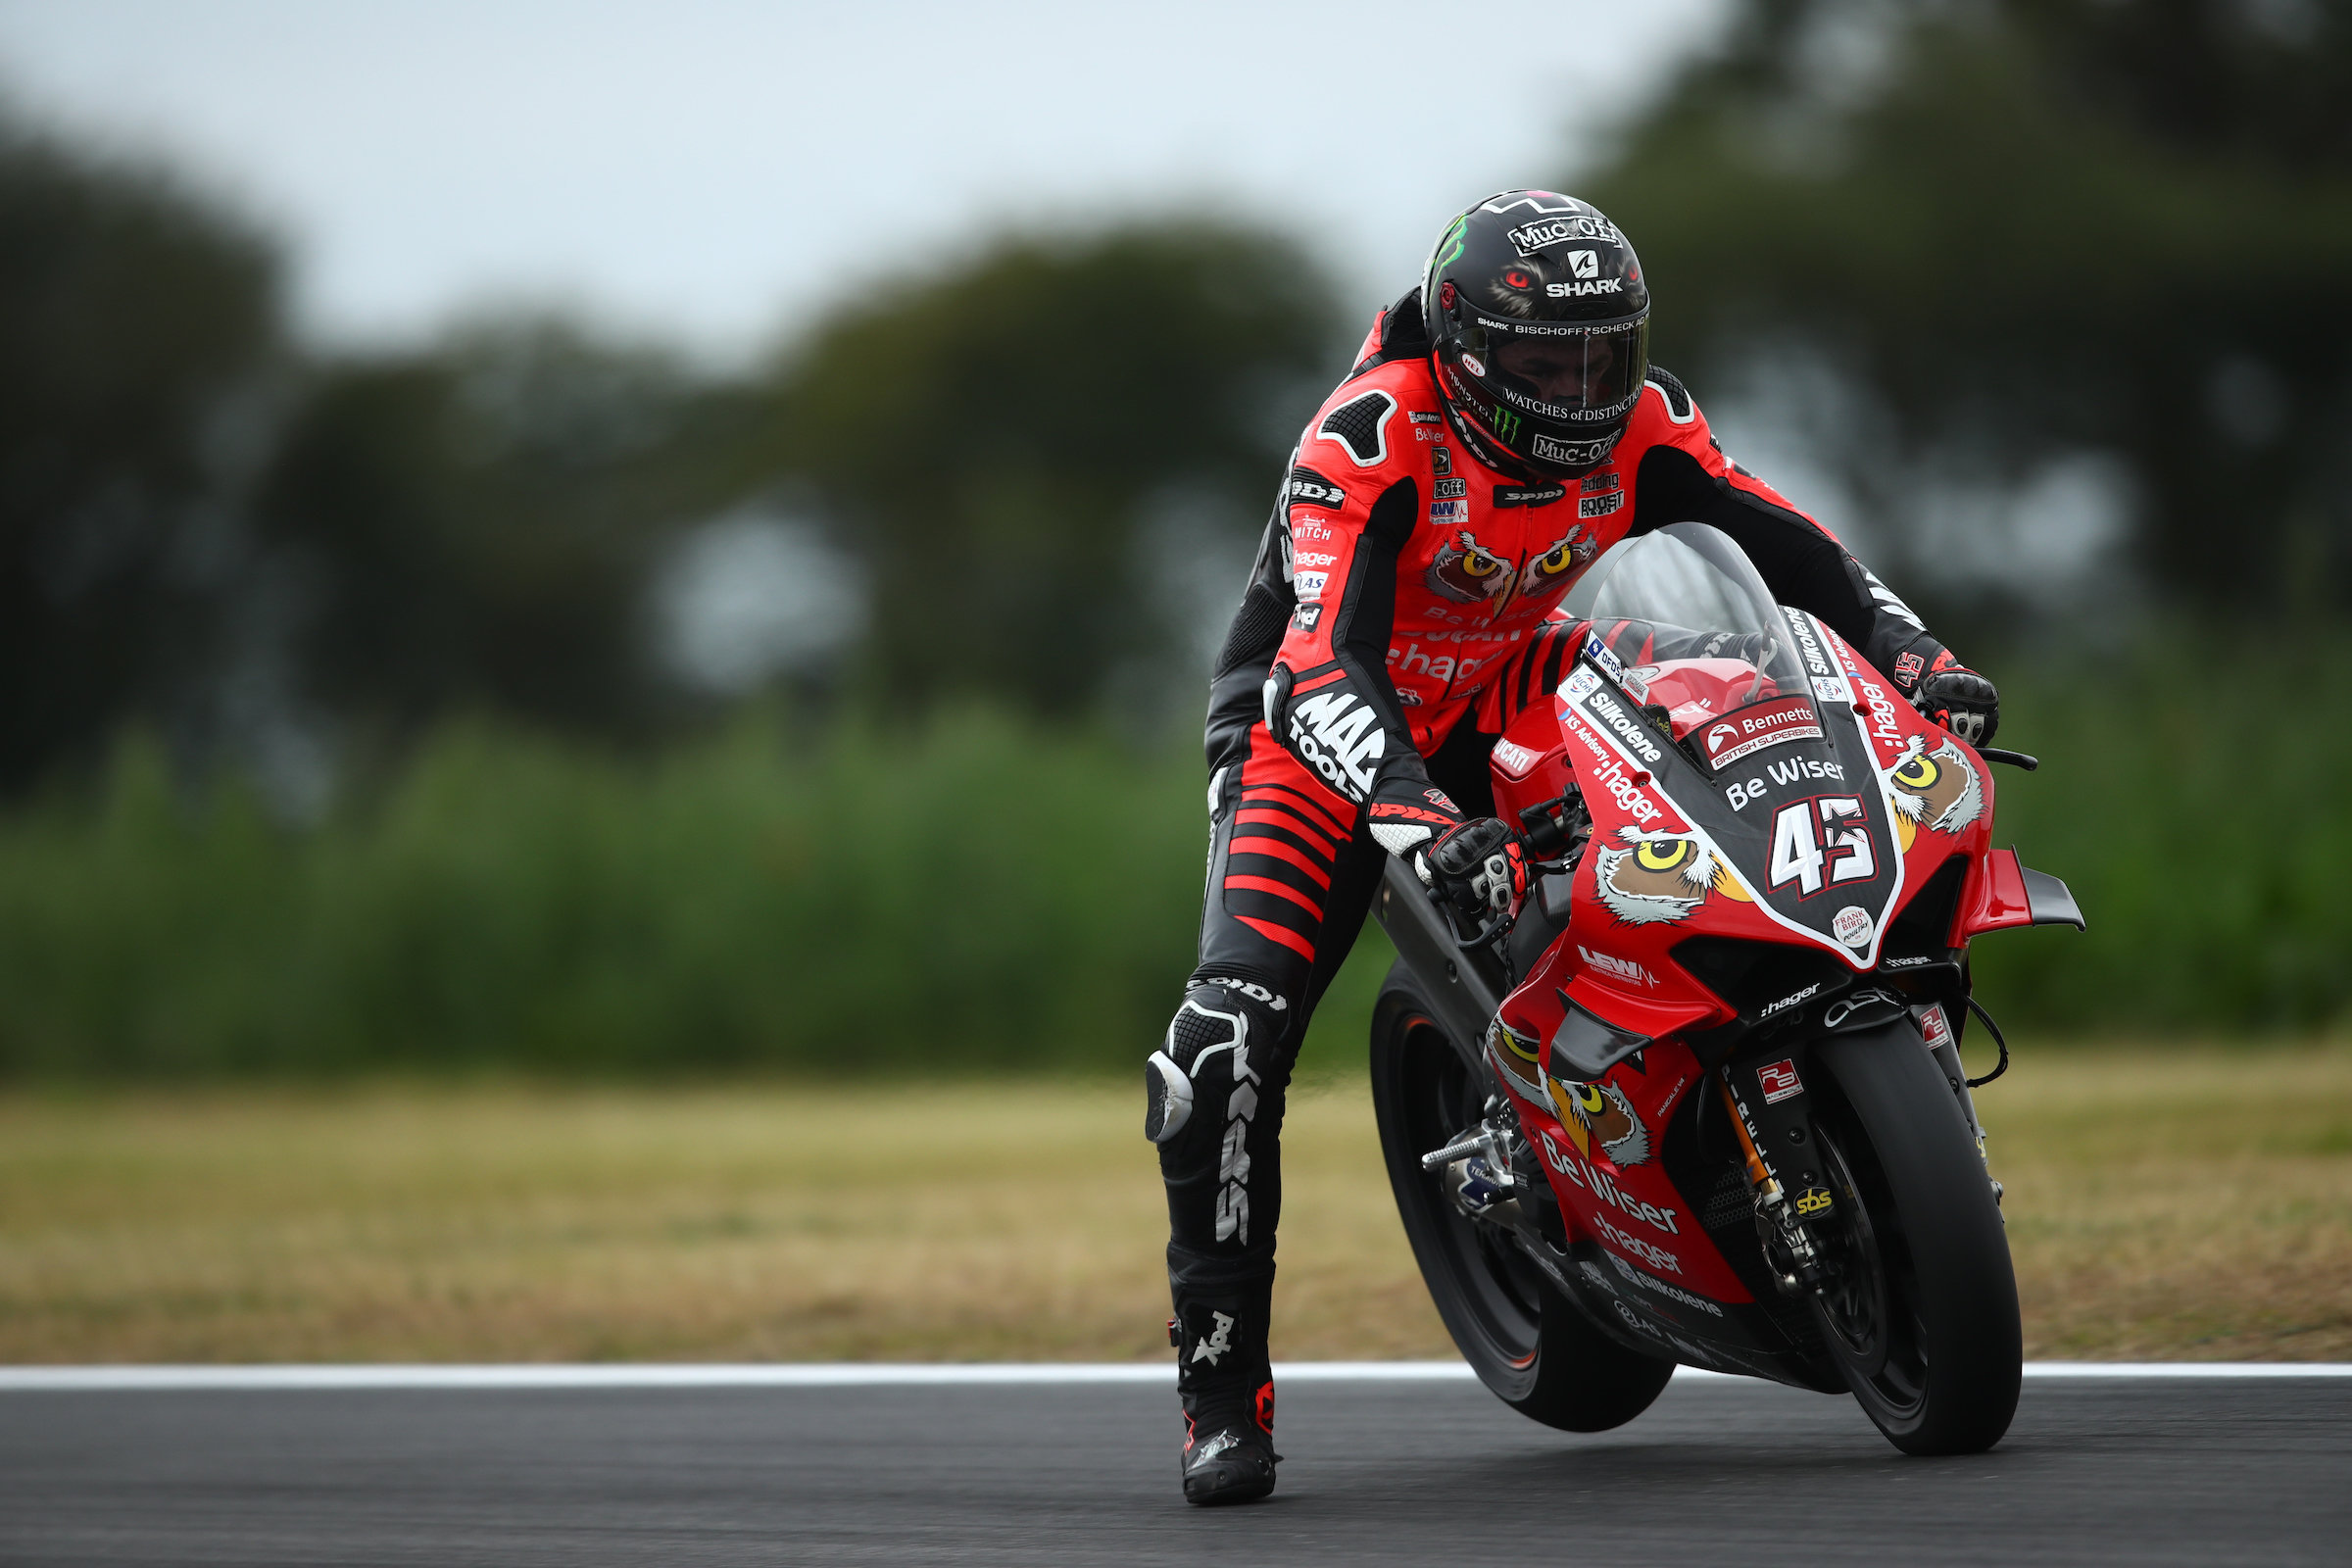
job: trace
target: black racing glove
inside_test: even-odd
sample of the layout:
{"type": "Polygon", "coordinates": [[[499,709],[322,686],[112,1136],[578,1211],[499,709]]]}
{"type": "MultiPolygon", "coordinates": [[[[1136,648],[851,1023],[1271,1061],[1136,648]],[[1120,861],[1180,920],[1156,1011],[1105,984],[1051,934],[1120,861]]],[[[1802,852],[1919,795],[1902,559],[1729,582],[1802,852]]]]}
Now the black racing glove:
{"type": "Polygon", "coordinates": [[[1924,676],[1910,698],[1920,713],[1972,746],[1981,747],[1990,743],[1998,727],[1998,690],[1982,674],[1955,664],[1924,676]]]}
{"type": "Polygon", "coordinates": [[[1514,917],[1526,900],[1531,880],[1528,858],[1520,837],[1498,818],[1481,817],[1464,822],[1439,835],[1413,862],[1426,885],[1460,911],[1491,926],[1514,917]]]}

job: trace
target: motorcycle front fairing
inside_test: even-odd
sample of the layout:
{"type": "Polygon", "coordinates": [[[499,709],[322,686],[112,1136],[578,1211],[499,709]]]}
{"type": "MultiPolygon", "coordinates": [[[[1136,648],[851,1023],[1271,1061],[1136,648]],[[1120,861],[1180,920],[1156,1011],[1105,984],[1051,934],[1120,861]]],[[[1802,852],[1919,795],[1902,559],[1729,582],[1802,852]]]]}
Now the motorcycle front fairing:
{"type": "Polygon", "coordinates": [[[1773,605],[1738,549],[1713,530],[1687,523],[1644,538],[1600,592],[1590,636],[1546,713],[1531,710],[1494,751],[1496,798],[1506,812],[1578,787],[1593,821],[1591,841],[1575,869],[1566,927],[1504,1002],[1490,1049],[1567,1220],[1586,1311],[1681,1360],[1819,1388],[1842,1387],[1802,1311],[1773,1289],[1719,1093],[1697,1093],[1738,1054],[1743,1104],[1780,1121],[1805,1081],[1800,1020],[1817,1031],[1829,1009],[1876,994],[1880,1022],[1898,1007],[1955,1005],[1963,990],[1967,912],[1984,902],[1993,786],[1981,761],[1962,744],[1921,719],[1847,645],[1814,617],[1773,605]],[[1749,1055],[1786,1035],[1789,1052],[1749,1055]]]}

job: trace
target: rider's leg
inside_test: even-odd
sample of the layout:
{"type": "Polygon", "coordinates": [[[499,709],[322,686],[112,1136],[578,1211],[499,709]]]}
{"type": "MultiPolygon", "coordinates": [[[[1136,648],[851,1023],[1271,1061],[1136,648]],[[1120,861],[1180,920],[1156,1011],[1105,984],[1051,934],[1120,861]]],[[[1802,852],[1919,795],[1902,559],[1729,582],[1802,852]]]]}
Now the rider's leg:
{"type": "Polygon", "coordinates": [[[1272,1396],[1267,1332],[1281,1192],[1279,1136],[1289,1077],[1313,1007],[1353,942],[1386,858],[1367,833],[1353,829],[1355,808],[1265,739],[1261,728],[1245,762],[1221,771],[1210,788],[1211,841],[1199,967],[1148,1071],[1147,1134],[1158,1144],[1170,1213],[1169,1268],[1180,1390],[1189,1426],[1183,1465],[1187,1497],[1198,1502],[1239,1501],[1264,1495],[1273,1486],[1272,1396]]]}

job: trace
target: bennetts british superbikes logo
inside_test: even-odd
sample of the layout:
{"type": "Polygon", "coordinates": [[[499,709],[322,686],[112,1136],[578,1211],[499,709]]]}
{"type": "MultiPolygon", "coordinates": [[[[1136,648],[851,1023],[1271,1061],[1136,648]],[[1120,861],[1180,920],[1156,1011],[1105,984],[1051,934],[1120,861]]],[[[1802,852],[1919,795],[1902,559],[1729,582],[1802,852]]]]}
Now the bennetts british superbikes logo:
{"type": "Polygon", "coordinates": [[[1799,739],[1819,740],[1824,737],[1811,702],[1802,696],[1767,700],[1736,710],[1706,726],[1702,733],[1702,746],[1709,764],[1719,769],[1769,747],[1799,739]]]}

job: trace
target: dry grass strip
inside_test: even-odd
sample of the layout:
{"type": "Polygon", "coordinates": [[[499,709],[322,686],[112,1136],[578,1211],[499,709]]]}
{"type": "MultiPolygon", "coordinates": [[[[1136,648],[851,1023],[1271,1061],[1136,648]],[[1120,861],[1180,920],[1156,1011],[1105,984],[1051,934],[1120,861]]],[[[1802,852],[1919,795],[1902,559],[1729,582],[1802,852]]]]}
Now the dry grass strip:
{"type": "MultiPolygon", "coordinates": [[[[1091,1085],[906,1082],[883,1086],[633,1090],[459,1086],[0,1098],[0,1361],[702,1358],[1120,1359],[1164,1354],[1161,1199],[1134,1090],[1091,1085]]],[[[2030,1353],[2082,1357],[2337,1358],[2352,1356],[2352,1048],[2035,1051],[1984,1100],[2024,1288],[2030,1353]]],[[[1447,1353],[1394,1216],[1361,1087],[1323,1084],[1293,1101],[1276,1353],[1286,1357],[1384,1357],[1447,1353]]]]}

